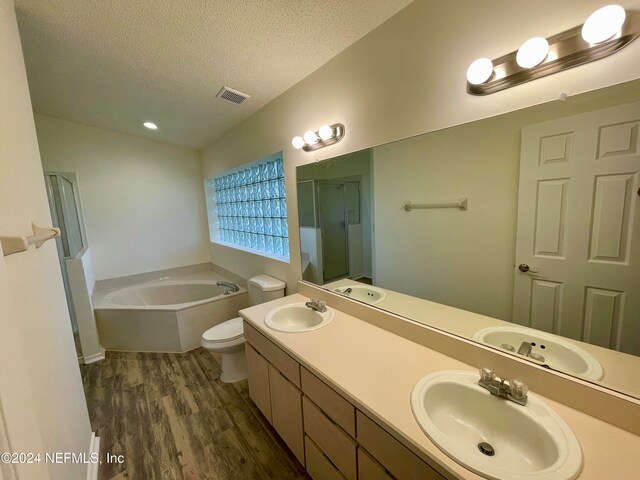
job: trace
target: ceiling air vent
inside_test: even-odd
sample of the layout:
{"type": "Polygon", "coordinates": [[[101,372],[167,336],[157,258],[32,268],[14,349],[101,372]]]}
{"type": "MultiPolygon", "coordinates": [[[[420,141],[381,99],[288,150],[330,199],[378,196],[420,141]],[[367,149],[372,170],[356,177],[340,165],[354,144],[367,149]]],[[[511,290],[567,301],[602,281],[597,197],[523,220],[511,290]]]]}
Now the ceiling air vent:
{"type": "Polygon", "coordinates": [[[251,96],[241,92],[228,87],[224,86],[217,95],[218,98],[237,104],[241,104],[248,98],[251,96]]]}

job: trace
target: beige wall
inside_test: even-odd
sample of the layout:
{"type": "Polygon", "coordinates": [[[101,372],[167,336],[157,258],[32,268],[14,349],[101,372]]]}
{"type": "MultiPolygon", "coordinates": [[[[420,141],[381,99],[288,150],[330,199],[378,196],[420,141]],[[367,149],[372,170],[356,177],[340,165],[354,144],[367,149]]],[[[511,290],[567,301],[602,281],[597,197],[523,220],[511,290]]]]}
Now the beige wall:
{"type": "MultiPolygon", "coordinates": [[[[420,0],[413,3],[242,123],[226,133],[203,150],[203,169],[205,177],[282,150],[285,161],[291,248],[291,263],[289,268],[246,253],[234,254],[234,260],[241,262],[244,270],[284,273],[289,287],[293,289],[300,276],[299,239],[296,202],[295,169],[297,165],[335,156],[419,134],[499,114],[556,99],[564,92],[571,95],[640,77],[640,42],[636,41],[611,57],[485,97],[474,97],[466,93],[466,70],[472,61],[481,56],[496,57],[517,49],[524,40],[535,35],[548,36],[579,25],[601,4],[601,0],[592,0],[559,2],[552,0],[498,0],[490,2],[471,2],[467,0],[420,0]],[[291,148],[291,137],[332,122],[343,122],[346,127],[346,137],[337,145],[309,153],[291,148]]],[[[224,258],[227,253],[213,246],[214,261],[224,258]]],[[[627,0],[619,2],[629,8],[637,7],[637,1],[627,0]]],[[[233,270],[236,265],[226,260],[226,268],[233,270]]]]}
{"type": "Polygon", "coordinates": [[[200,263],[208,261],[206,217],[199,153],[191,149],[148,140],[36,114],[36,127],[44,169],[51,171],[73,172],[77,174],[88,239],[91,250],[96,280],[100,280],[200,263]]]}
{"type": "Polygon", "coordinates": [[[570,98],[564,102],[555,102],[373,148],[375,188],[376,285],[504,320],[511,320],[515,250],[520,152],[520,134],[523,126],[557,118],[640,100],[640,80],[570,98]],[[405,212],[400,207],[406,199],[416,204],[455,200],[459,197],[469,197],[469,209],[464,213],[453,209],[405,212]]]}
{"type": "MultiPolygon", "coordinates": [[[[17,452],[65,452],[88,453],[91,434],[89,419],[75,350],[55,242],[51,241],[38,249],[31,247],[28,251],[0,258],[0,403],[12,449],[17,452]]],[[[0,0],[0,106],[2,114],[0,135],[0,234],[27,235],[31,232],[31,221],[47,226],[51,223],[20,41],[12,1],[0,0]]],[[[87,466],[83,464],[42,464],[16,465],[20,478],[69,480],[86,478],[87,466]]]]}

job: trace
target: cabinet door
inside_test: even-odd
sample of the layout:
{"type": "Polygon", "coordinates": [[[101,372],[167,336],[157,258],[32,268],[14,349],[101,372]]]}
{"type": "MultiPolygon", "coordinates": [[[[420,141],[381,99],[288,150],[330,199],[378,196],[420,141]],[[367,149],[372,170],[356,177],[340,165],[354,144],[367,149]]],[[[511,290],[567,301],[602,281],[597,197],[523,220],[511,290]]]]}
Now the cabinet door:
{"type": "Polygon", "coordinates": [[[250,344],[246,343],[245,348],[248,376],[249,394],[251,398],[269,422],[273,424],[272,417],[272,409],[270,396],[269,377],[269,365],[265,358],[258,354],[250,344]]]}
{"type": "Polygon", "coordinates": [[[302,418],[302,393],[276,369],[271,365],[269,365],[269,379],[271,399],[272,425],[299,460],[304,466],[304,444],[302,418]]]}

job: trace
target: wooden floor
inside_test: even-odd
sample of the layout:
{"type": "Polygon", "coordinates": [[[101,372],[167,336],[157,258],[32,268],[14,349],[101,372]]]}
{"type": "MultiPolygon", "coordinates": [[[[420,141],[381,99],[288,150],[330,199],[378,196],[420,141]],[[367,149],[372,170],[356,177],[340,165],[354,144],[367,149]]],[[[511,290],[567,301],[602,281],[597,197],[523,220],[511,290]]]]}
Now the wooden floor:
{"type": "Polygon", "coordinates": [[[106,360],[82,367],[83,380],[93,429],[100,438],[100,452],[103,463],[100,467],[100,480],[239,479],[307,479],[305,471],[248,397],[247,381],[224,385],[219,379],[220,365],[208,351],[198,349],[185,354],[123,353],[108,352],[106,360]],[[124,455],[124,464],[103,462],[107,452],[113,455],[124,455]]]}

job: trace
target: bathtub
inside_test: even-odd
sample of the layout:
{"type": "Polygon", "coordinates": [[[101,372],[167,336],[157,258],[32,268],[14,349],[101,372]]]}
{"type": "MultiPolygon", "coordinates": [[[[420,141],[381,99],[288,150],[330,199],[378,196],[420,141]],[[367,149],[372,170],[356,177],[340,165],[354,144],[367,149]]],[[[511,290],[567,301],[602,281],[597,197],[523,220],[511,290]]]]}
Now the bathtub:
{"type": "Polygon", "coordinates": [[[216,280],[229,281],[214,272],[208,272],[203,278],[177,277],[165,280],[147,282],[105,292],[95,292],[94,297],[94,308],[101,345],[107,350],[141,352],[185,352],[199,347],[202,333],[211,327],[237,316],[239,310],[247,307],[249,303],[246,289],[241,287],[239,291],[225,295],[223,287],[216,286],[216,280]]]}

